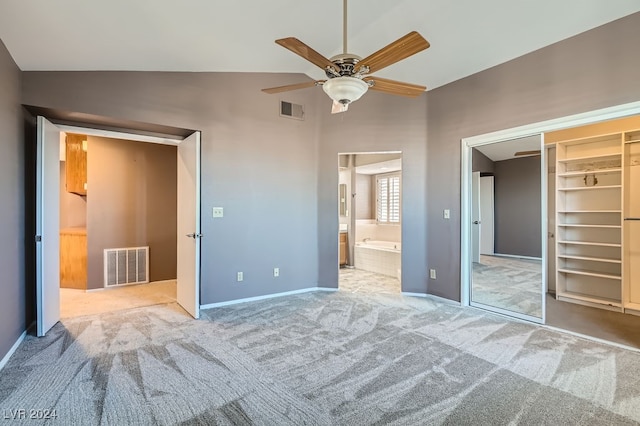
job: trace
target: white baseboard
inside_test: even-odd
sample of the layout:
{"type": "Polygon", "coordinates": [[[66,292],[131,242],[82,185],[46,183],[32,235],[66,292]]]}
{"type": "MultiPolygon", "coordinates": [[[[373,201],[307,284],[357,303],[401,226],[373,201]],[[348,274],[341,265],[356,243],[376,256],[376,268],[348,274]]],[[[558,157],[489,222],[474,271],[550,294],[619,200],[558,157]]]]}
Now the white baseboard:
{"type": "Polygon", "coordinates": [[[238,299],[222,302],[213,303],[199,306],[201,310],[203,310],[237,304],[243,303],[263,300],[280,297],[299,294],[317,291],[337,291],[337,288],[315,287],[311,287],[309,288],[272,294],[260,296],[238,299]]]}
{"type": "Polygon", "coordinates": [[[536,260],[540,261],[543,259],[539,257],[536,257],[527,256],[519,255],[503,254],[497,253],[492,254],[494,255],[487,255],[489,256],[502,257],[520,259],[536,260]]]}
{"type": "Polygon", "coordinates": [[[419,297],[431,299],[438,302],[457,306],[461,306],[461,303],[453,300],[429,294],[421,293],[406,292],[402,292],[403,297],[404,296],[415,297],[419,297]]]}
{"type": "Polygon", "coordinates": [[[10,358],[25,338],[27,334],[27,333],[26,329],[20,336],[17,340],[4,357],[0,361],[0,370],[2,370],[9,360],[10,358]]]}

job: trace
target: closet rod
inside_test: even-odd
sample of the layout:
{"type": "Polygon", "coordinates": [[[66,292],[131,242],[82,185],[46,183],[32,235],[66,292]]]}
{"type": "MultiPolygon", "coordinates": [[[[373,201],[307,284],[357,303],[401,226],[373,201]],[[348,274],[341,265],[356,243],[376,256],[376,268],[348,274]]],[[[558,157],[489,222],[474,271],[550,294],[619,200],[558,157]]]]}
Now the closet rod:
{"type": "Polygon", "coordinates": [[[625,141],[625,144],[631,144],[640,142],[640,139],[636,139],[638,140],[625,141]]]}
{"type": "Polygon", "coordinates": [[[625,221],[640,221],[640,218],[636,217],[632,217],[628,218],[624,218],[625,221]]]}

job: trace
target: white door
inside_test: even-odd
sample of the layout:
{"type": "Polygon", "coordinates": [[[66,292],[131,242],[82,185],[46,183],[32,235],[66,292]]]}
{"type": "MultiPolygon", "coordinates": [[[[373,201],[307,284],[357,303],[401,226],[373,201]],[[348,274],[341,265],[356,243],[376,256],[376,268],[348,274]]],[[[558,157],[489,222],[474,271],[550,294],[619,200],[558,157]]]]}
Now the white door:
{"type": "Polygon", "coordinates": [[[43,117],[37,116],[36,201],[36,328],[37,336],[43,336],[60,320],[60,302],[59,223],[60,133],[59,129],[43,117]]]}
{"type": "Polygon", "coordinates": [[[482,218],[480,225],[480,254],[493,255],[494,253],[494,176],[485,176],[480,178],[480,218],[482,218]]]}
{"type": "Polygon", "coordinates": [[[480,263],[480,226],[481,222],[480,211],[480,172],[472,172],[472,189],[471,212],[471,217],[472,223],[471,227],[472,243],[472,262],[480,263]]]}
{"type": "Polygon", "coordinates": [[[177,301],[185,310],[195,318],[199,318],[200,300],[200,167],[200,132],[196,132],[179,143],[177,159],[177,292],[177,301]]]}

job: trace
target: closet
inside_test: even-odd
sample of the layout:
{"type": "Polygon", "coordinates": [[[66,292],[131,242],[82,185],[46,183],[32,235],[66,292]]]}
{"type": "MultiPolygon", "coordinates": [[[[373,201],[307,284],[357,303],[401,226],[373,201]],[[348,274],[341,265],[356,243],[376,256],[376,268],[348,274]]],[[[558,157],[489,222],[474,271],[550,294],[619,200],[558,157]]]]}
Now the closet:
{"type": "Polygon", "coordinates": [[[636,130],[584,136],[556,141],[556,234],[556,299],[624,312],[640,314],[640,193],[640,130],[636,130]]]}

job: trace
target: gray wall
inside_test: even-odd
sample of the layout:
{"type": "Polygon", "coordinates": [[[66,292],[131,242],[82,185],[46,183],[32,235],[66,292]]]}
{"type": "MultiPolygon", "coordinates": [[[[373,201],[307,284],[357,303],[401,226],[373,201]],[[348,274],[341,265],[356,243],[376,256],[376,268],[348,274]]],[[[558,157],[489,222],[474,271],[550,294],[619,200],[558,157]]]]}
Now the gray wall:
{"type": "Polygon", "coordinates": [[[494,187],[495,213],[495,253],[500,254],[516,255],[534,257],[541,257],[541,171],[540,157],[526,157],[495,162],[494,187]]]}
{"type": "Polygon", "coordinates": [[[319,284],[324,287],[335,288],[338,283],[338,268],[336,262],[338,246],[337,237],[338,219],[336,213],[338,175],[335,167],[337,154],[341,152],[370,152],[401,151],[403,160],[402,167],[402,245],[402,291],[426,293],[427,288],[426,277],[426,223],[427,205],[426,190],[427,174],[425,169],[427,142],[427,128],[426,124],[427,108],[426,95],[411,99],[370,92],[351,106],[346,114],[329,114],[331,100],[321,97],[318,115],[320,122],[320,141],[317,154],[318,168],[318,234],[319,284]]]}
{"type": "Polygon", "coordinates": [[[355,192],[356,212],[356,219],[375,219],[375,190],[374,179],[372,176],[363,174],[356,174],[356,187],[355,192]]]}
{"type": "Polygon", "coordinates": [[[0,196],[2,200],[0,211],[0,289],[2,296],[0,300],[0,359],[5,355],[27,327],[27,297],[25,285],[25,245],[24,241],[25,227],[25,218],[24,194],[25,186],[24,173],[25,161],[23,143],[23,114],[20,101],[21,74],[2,42],[0,41],[0,148],[2,152],[0,156],[0,196]]]}
{"type": "Polygon", "coordinates": [[[476,148],[472,148],[472,172],[490,173],[494,173],[495,167],[494,162],[476,148]]]}
{"type": "Polygon", "coordinates": [[[635,54],[640,36],[640,12],[603,26],[429,92],[427,173],[429,209],[427,217],[428,229],[428,266],[437,270],[437,280],[429,280],[429,293],[460,301],[460,142],[462,138],[640,100],[640,55],[635,54]],[[443,220],[441,211],[451,207],[452,220],[443,220]]]}
{"type": "MultiPolygon", "coordinates": [[[[318,88],[275,95],[264,94],[259,89],[309,80],[305,76],[292,74],[121,72],[24,72],[23,77],[23,104],[128,120],[202,131],[202,271],[201,302],[205,304],[313,287],[318,283],[317,208],[318,170],[316,164],[318,129],[316,99],[327,96],[318,88]],[[279,117],[279,99],[306,105],[305,121],[279,117]],[[214,206],[224,207],[224,217],[213,220],[211,212],[214,206]],[[236,271],[244,271],[244,282],[236,283],[236,271]],[[280,267],[280,277],[273,278],[273,267],[280,267]]],[[[335,255],[328,264],[337,271],[337,152],[331,157],[330,177],[333,181],[330,215],[335,222],[331,232],[335,242],[335,255]]]]}
{"type": "Polygon", "coordinates": [[[88,288],[101,288],[104,284],[103,250],[110,248],[149,246],[149,272],[150,282],[176,278],[176,255],[177,151],[175,146],[89,136],[87,155],[87,243],[88,257],[87,262],[88,288]]]}

